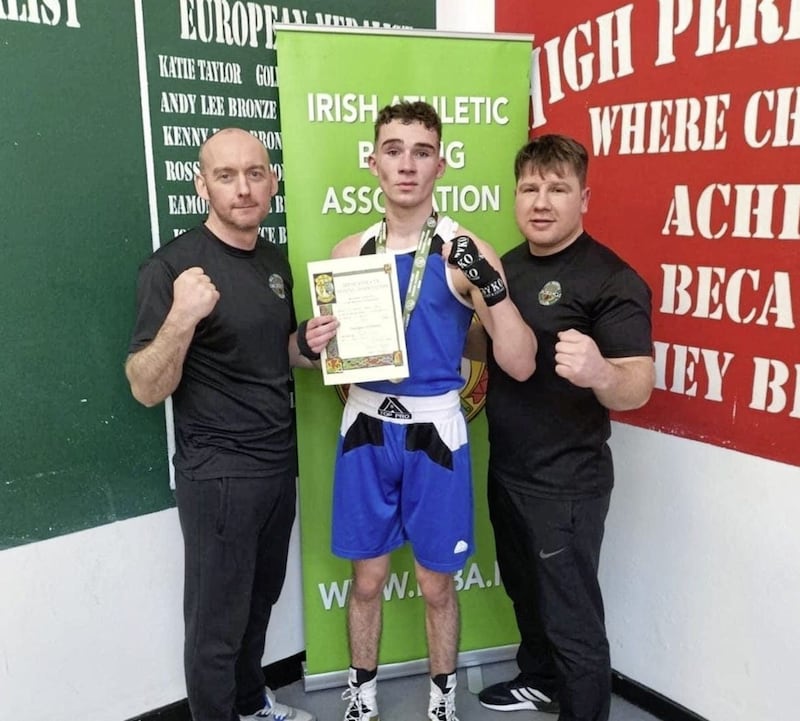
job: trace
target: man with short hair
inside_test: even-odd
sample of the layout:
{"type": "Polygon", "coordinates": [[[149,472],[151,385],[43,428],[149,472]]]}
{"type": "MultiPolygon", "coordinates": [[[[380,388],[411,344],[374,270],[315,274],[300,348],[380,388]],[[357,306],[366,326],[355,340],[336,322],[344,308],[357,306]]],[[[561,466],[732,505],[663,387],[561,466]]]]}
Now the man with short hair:
{"type": "Polygon", "coordinates": [[[396,259],[404,317],[410,377],[397,382],[385,381],[351,384],[342,420],[334,483],[332,547],[336,555],[353,560],[353,576],[348,602],[348,627],[351,657],[345,721],[370,721],[378,718],[376,687],[383,589],[389,574],[391,552],[409,540],[413,548],[417,581],[424,599],[431,679],[428,713],[430,721],[454,721],[459,613],[452,574],[461,569],[473,549],[471,471],[465,419],[460,407],[461,359],[467,332],[475,311],[495,342],[496,357],[511,376],[523,380],[533,371],[536,339],[507,297],[500,263],[494,249],[449,218],[437,216],[433,201],[434,182],[445,172],[445,161],[440,157],[441,121],[430,104],[415,101],[382,108],[375,123],[375,148],[369,159],[370,170],[379,180],[385,203],[385,219],[363,232],[344,239],[333,249],[333,258],[373,253],[392,253],[396,259]]]}
{"type": "Polygon", "coordinates": [[[488,494],[500,573],[513,604],[522,641],[516,658],[521,672],[515,679],[485,688],[478,697],[484,706],[497,711],[532,710],[559,713],[559,721],[608,721],[611,691],[611,670],[601,591],[597,577],[600,550],[613,482],[609,412],[634,409],[646,404],[654,385],[649,288],[630,266],[583,230],[583,215],[588,209],[590,190],[586,184],[588,153],[580,143],[562,135],[544,135],[523,146],[515,160],[515,216],[525,241],[502,257],[509,294],[539,341],[535,374],[522,381],[508,374],[491,347],[486,408],[490,442],[488,494]]]}
{"type": "Polygon", "coordinates": [[[134,397],[149,408],[172,395],[174,412],[176,497],[185,550],[184,613],[186,627],[184,661],[188,699],[194,721],[233,721],[240,719],[312,721],[310,713],[284,706],[265,685],[261,665],[269,616],[284,582],[290,534],[295,515],[296,458],[290,394],[290,366],[313,367],[312,361],[335,333],[336,322],[327,317],[296,325],[292,296],[292,274],[284,253],[258,236],[260,224],[267,215],[278,185],[265,148],[251,133],[230,127],[213,134],[200,148],[196,191],[209,205],[207,221],[163,245],[140,267],[137,298],[138,311],[125,370],[134,397]]]}

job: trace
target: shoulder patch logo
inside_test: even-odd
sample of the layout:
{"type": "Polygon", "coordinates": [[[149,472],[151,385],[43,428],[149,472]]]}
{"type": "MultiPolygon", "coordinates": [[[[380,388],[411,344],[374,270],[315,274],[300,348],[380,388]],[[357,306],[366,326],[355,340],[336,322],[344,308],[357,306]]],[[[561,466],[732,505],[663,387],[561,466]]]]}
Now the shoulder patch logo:
{"type": "Polygon", "coordinates": [[[286,299],[286,293],[283,278],[278,274],[273,273],[269,277],[268,281],[270,289],[281,299],[286,299]]]}
{"type": "Polygon", "coordinates": [[[381,404],[377,412],[381,417],[391,418],[401,420],[412,420],[412,414],[399,401],[396,397],[389,397],[387,396],[381,404]]]}
{"type": "Polygon", "coordinates": [[[554,280],[546,283],[539,292],[538,297],[539,303],[544,306],[551,306],[558,302],[562,296],[562,288],[559,281],[554,280]]]}

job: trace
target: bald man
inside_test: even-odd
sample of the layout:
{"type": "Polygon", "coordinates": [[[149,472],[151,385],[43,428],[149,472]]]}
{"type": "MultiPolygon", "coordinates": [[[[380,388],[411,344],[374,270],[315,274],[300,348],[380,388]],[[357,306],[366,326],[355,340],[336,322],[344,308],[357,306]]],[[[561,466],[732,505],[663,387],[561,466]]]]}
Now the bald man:
{"type": "Polygon", "coordinates": [[[271,608],[278,598],[284,581],[290,534],[295,515],[295,443],[289,394],[290,366],[310,368],[335,331],[335,320],[320,317],[297,325],[293,304],[291,271],[284,253],[257,235],[278,186],[266,149],[253,135],[233,127],[215,133],[200,148],[196,191],[209,204],[206,222],[170,241],[144,262],[139,271],[136,321],[125,369],[135,399],[150,408],[172,395],[176,444],[175,457],[176,499],[184,541],[185,565],[184,594],[185,639],[184,660],[188,699],[194,721],[234,721],[241,719],[312,721],[310,713],[282,705],[265,685],[261,665],[271,608]]]}

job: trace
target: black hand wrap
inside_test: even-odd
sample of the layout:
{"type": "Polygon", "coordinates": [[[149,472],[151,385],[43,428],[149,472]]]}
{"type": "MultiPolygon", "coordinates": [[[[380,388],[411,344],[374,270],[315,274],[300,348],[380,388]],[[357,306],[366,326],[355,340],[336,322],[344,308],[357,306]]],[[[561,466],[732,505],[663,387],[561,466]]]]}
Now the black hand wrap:
{"type": "Polygon", "coordinates": [[[503,300],[508,295],[502,278],[498,272],[480,253],[473,239],[465,234],[452,240],[452,248],[448,260],[452,264],[457,265],[471,283],[479,289],[487,306],[491,306],[503,300]]]}
{"type": "Polygon", "coordinates": [[[308,321],[304,319],[298,326],[296,333],[297,344],[301,354],[308,359],[312,361],[320,360],[320,353],[315,353],[311,348],[308,343],[306,335],[308,321]]]}

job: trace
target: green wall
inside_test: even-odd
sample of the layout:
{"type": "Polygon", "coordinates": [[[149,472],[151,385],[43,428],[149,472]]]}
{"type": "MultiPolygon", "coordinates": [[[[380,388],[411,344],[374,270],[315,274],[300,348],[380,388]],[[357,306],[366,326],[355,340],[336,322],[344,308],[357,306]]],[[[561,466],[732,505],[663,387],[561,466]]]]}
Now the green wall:
{"type": "MultiPolygon", "coordinates": [[[[104,4],[80,0],[41,3],[0,0],[0,172],[0,309],[0,548],[7,548],[167,508],[174,503],[169,489],[164,410],[141,408],[132,400],[122,371],[133,321],[136,270],[153,246],[201,220],[197,212],[182,212],[194,193],[189,164],[197,157],[196,129],[235,125],[262,132],[277,144],[270,154],[283,172],[278,119],[273,116],[278,89],[266,79],[276,74],[271,22],[347,23],[435,24],[434,0],[387,4],[381,1],[317,2],[298,0],[303,10],[255,3],[261,16],[239,14],[249,6],[236,0],[215,0],[213,7],[232,10],[227,27],[200,14],[210,3],[193,0],[113,0],[104,4]],[[241,83],[214,82],[213,69],[201,76],[200,60],[206,69],[238,65],[241,83]],[[223,115],[204,114],[202,96],[222,97],[223,115]],[[250,114],[246,119],[230,113],[229,98],[243,98],[250,114]],[[195,79],[181,78],[167,68],[194,66],[195,79]],[[149,100],[143,113],[142,86],[149,100]],[[163,62],[160,56],[190,60],[163,62]]],[[[282,189],[263,233],[286,243],[282,189]]],[[[208,112],[221,101],[206,101],[208,112]]]]}

